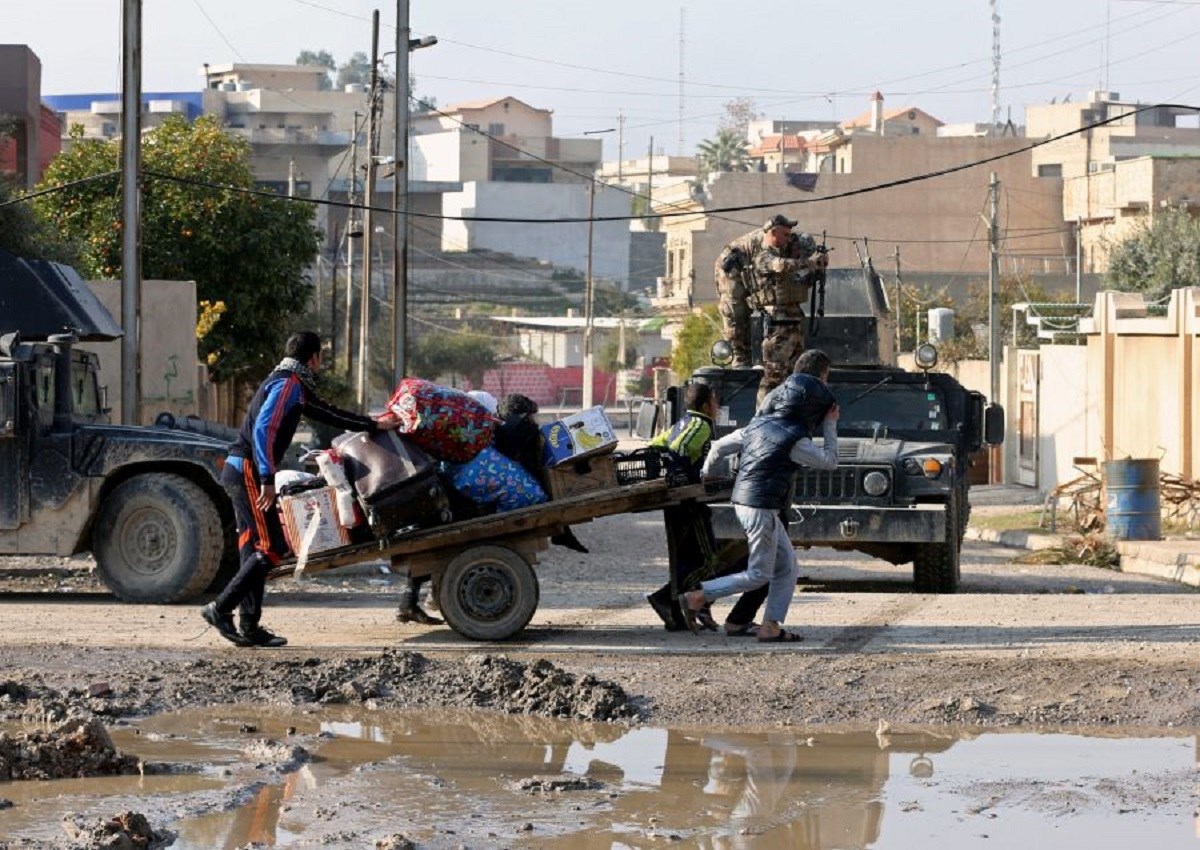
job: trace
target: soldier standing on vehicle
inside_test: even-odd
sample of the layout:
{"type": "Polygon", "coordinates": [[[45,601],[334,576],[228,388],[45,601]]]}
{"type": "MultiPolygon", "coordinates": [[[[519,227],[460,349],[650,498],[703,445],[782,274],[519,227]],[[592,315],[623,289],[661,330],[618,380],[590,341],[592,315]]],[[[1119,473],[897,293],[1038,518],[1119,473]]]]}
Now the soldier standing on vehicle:
{"type": "Polygon", "coordinates": [[[239,434],[222,469],[221,479],[234,507],[241,569],[212,602],[200,609],[203,619],[234,645],[276,647],[286,645],[286,639],[260,626],[267,574],[289,550],[275,503],[274,474],[294,436],[302,415],[344,430],[373,432],[398,426],[399,422],[389,413],[374,419],[339,409],[317,396],[314,377],[321,365],[321,340],[316,333],[306,331],[293,334],[286,343],[284,359],[261,384],[251,401],[239,434]],[[235,608],[239,610],[239,624],[235,629],[232,614],[235,608]]]}
{"type": "Polygon", "coordinates": [[[715,280],[725,338],[732,344],[734,368],[749,368],[751,364],[751,329],[752,313],[764,314],[771,323],[765,331],[762,346],[763,375],[758,396],[760,402],[768,392],[785,380],[805,346],[804,305],[809,295],[814,276],[827,268],[827,257],[811,236],[791,232],[798,222],[778,213],[767,221],[762,228],[743,235],[725,247],[718,256],[715,268],[715,280]]]}

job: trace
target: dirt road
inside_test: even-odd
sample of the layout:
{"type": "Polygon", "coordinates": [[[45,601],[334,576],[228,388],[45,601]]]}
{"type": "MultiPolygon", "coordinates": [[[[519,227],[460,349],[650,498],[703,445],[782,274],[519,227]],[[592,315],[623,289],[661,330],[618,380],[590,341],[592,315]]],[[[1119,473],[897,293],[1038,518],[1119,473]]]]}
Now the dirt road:
{"type": "MultiPolygon", "coordinates": [[[[135,606],[118,603],[86,576],[86,560],[42,562],[39,569],[13,559],[0,560],[0,682],[33,683],[62,694],[104,681],[132,708],[160,709],[226,701],[295,702],[298,684],[290,672],[308,663],[336,681],[339,671],[377,662],[383,649],[417,654],[423,670],[461,670],[463,655],[500,654],[529,666],[544,658],[565,673],[592,676],[619,685],[642,720],[660,725],[717,724],[750,728],[792,724],[935,724],[948,722],[996,726],[1042,724],[1200,727],[1200,677],[1195,660],[1200,619],[1195,592],[1181,585],[1079,566],[1037,566],[1014,563],[1014,551],[969,541],[964,550],[962,591],[953,597],[912,594],[908,571],[851,554],[801,552],[803,579],[788,622],[806,638],[794,646],[761,646],[751,639],[664,632],[641,597],[665,576],[665,541],[656,515],[609,518],[576,528],[593,555],[552,548],[539,567],[542,601],[531,626],[519,639],[495,646],[468,642],[447,629],[401,625],[394,622],[394,577],[380,573],[278,581],[270,587],[265,624],[291,638],[284,651],[236,650],[206,630],[195,606],[135,606]],[[203,690],[191,686],[198,677],[208,679],[203,690]]],[[[389,704],[471,704],[467,691],[417,676],[390,690],[389,704]]]]}

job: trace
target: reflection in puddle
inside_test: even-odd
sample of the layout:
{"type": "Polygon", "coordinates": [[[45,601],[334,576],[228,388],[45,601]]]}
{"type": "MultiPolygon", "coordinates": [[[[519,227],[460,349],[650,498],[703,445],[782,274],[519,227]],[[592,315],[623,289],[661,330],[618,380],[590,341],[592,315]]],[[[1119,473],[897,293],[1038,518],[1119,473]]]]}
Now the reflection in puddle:
{"type": "Polygon", "coordinates": [[[1174,847],[1198,845],[1192,811],[1196,742],[1190,737],[1116,738],[1061,734],[993,733],[977,735],[950,729],[909,733],[776,731],[771,733],[699,732],[576,723],[471,712],[388,713],[343,708],[296,714],[230,707],[146,718],[134,729],[113,730],[116,746],[149,760],[203,767],[199,775],[0,784],[0,795],[17,805],[0,813],[0,835],[26,834],[74,809],[114,813],[117,798],[160,802],[151,823],[180,832],[176,848],[235,848],[254,842],[269,846],[372,846],[376,838],[400,832],[424,846],[616,848],[658,846],[677,838],[680,846],[724,848],[909,848],[923,844],[958,847],[1174,847]],[[313,754],[312,762],[280,772],[246,761],[245,744],[263,736],[300,744],[313,754]],[[572,787],[570,776],[590,780],[572,787]]]}

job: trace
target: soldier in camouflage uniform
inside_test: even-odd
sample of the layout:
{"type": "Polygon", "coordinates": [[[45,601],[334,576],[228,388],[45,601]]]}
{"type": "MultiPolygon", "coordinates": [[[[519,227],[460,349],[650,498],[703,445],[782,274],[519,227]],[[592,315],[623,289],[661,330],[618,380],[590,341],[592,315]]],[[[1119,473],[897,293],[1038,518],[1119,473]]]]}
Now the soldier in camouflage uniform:
{"type": "Polygon", "coordinates": [[[715,279],[725,336],[734,351],[733,367],[748,368],[751,364],[751,313],[759,312],[784,323],[771,325],[762,344],[763,377],[760,383],[759,400],[789,376],[796,359],[805,347],[804,305],[809,296],[812,274],[825,268],[827,259],[810,236],[791,232],[797,222],[776,214],[760,228],[733,241],[718,256],[715,268],[715,279]]]}

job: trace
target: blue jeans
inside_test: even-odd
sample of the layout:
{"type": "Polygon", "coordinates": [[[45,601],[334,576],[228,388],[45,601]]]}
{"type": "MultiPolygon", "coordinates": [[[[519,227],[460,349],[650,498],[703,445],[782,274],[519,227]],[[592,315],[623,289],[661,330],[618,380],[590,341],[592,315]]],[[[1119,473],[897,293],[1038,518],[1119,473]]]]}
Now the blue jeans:
{"type": "Polygon", "coordinates": [[[703,582],[701,588],[707,601],[755,589],[769,584],[764,619],[780,623],[784,622],[795,588],[798,569],[795,551],[788,534],[787,529],[776,510],[735,505],[735,513],[746,534],[749,546],[747,570],[703,582]]]}

